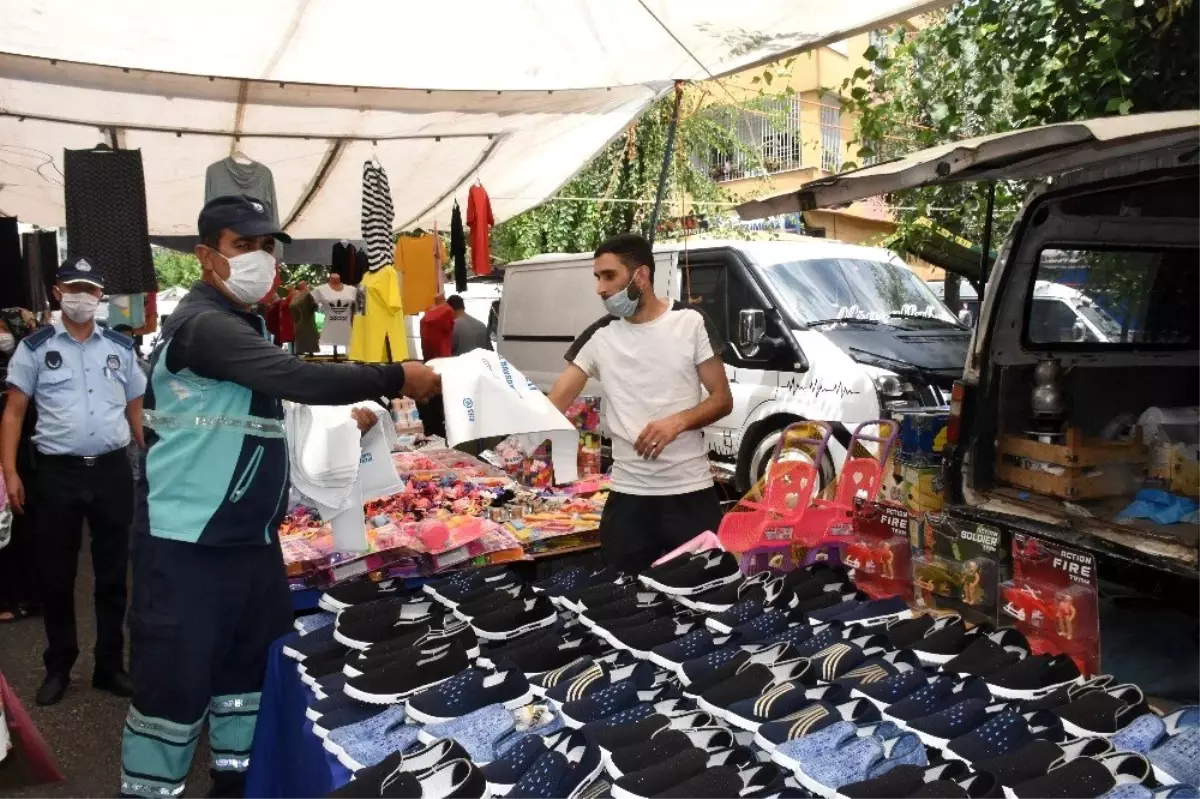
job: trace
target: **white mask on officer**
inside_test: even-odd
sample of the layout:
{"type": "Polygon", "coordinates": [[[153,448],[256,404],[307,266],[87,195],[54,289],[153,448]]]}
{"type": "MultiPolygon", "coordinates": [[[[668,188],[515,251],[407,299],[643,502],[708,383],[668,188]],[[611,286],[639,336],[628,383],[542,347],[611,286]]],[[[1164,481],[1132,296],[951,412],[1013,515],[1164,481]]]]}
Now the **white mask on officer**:
{"type": "Polygon", "coordinates": [[[276,271],[276,262],[273,254],[265,250],[256,250],[231,258],[225,258],[230,268],[230,277],[224,280],[225,287],[237,300],[247,305],[257,303],[267,294],[274,282],[276,271]]]}
{"type": "Polygon", "coordinates": [[[77,324],[84,324],[94,318],[100,301],[98,297],[87,293],[64,293],[61,298],[60,303],[63,312],[69,319],[77,324]]]}
{"type": "Polygon", "coordinates": [[[15,348],[15,338],[11,333],[5,332],[0,332],[0,353],[5,354],[11,354],[15,348]]]}

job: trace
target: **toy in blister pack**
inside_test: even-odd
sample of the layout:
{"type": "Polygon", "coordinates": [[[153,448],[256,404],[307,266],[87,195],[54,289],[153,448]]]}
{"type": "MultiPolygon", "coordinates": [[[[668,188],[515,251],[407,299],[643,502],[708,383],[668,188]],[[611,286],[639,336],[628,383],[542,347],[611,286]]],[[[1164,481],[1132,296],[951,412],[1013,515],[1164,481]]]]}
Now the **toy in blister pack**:
{"type": "Polygon", "coordinates": [[[1073,550],[1017,532],[1012,539],[1013,578],[1000,586],[1002,611],[1029,640],[1035,653],[1065,653],[1072,657],[1083,674],[1093,674],[1099,671],[1099,629],[1095,559],[1089,554],[1073,550]]]}
{"type": "Polygon", "coordinates": [[[859,500],[856,504],[853,521],[853,536],[843,545],[842,559],[845,566],[855,569],[855,583],[862,591],[875,598],[900,595],[910,602],[913,597],[911,562],[911,549],[908,538],[909,513],[905,508],[884,503],[859,500]]]}
{"type": "Polygon", "coordinates": [[[913,584],[917,603],[928,607],[955,610],[970,622],[996,624],[998,617],[999,548],[1001,536],[997,528],[953,516],[949,513],[926,513],[924,520],[924,535],[925,551],[913,560],[913,584]]]}

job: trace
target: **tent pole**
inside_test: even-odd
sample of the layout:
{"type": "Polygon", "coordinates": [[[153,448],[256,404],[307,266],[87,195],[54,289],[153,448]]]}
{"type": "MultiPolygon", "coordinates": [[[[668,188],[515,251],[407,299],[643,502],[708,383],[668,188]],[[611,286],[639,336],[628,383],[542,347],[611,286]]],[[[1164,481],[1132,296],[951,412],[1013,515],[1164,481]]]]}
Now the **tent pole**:
{"type": "Polygon", "coordinates": [[[656,238],[656,230],[659,218],[662,200],[665,193],[674,147],[683,91],[683,85],[681,81],[677,81],[675,85],[675,95],[672,116],[668,129],[664,154],[649,229],[649,241],[652,246],[656,238]]]}
{"type": "Polygon", "coordinates": [[[986,213],[984,224],[980,261],[980,283],[978,289],[978,294],[982,298],[984,289],[987,283],[990,260],[989,256],[992,236],[995,198],[995,180],[988,182],[986,213]]]}

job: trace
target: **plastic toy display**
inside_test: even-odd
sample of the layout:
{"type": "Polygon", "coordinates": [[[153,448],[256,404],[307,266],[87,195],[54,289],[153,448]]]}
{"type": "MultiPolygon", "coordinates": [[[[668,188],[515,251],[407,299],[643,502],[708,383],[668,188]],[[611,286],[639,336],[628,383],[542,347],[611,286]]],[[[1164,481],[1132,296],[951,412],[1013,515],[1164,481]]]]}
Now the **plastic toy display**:
{"type": "Polygon", "coordinates": [[[1012,579],[1000,585],[1001,611],[1028,639],[1035,653],[1069,654],[1084,675],[1098,673],[1100,666],[1099,619],[1097,605],[1097,578],[1094,558],[1089,554],[1073,550],[1016,532],[1012,540],[1012,579]]]}
{"type": "Polygon", "coordinates": [[[843,548],[842,562],[855,570],[855,580],[860,589],[874,598],[901,596],[910,603],[913,599],[911,552],[908,536],[910,515],[905,508],[883,503],[859,500],[856,504],[854,515],[854,536],[843,548]]]}
{"type": "Polygon", "coordinates": [[[924,520],[924,552],[913,560],[913,585],[917,603],[926,607],[956,610],[967,620],[976,623],[996,623],[998,618],[998,596],[1000,531],[993,527],[960,519],[948,513],[926,513],[924,520]]]}

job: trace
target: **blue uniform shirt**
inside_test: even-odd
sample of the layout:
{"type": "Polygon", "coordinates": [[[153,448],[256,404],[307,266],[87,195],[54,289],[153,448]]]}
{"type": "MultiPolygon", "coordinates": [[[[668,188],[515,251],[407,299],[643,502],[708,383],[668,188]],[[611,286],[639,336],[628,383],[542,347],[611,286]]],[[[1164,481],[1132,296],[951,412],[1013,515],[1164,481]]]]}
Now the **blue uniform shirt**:
{"type": "Polygon", "coordinates": [[[39,452],[50,455],[98,456],[125,447],[132,439],[126,413],[127,403],[143,395],[146,387],[146,378],[136,362],[132,339],[96,325],[91,336],[82,343],[73,339],[61,322],[31,334],[21,341],[8,364],[7,382],[34,400],[39,413],[33,439],[39,452]]]}

